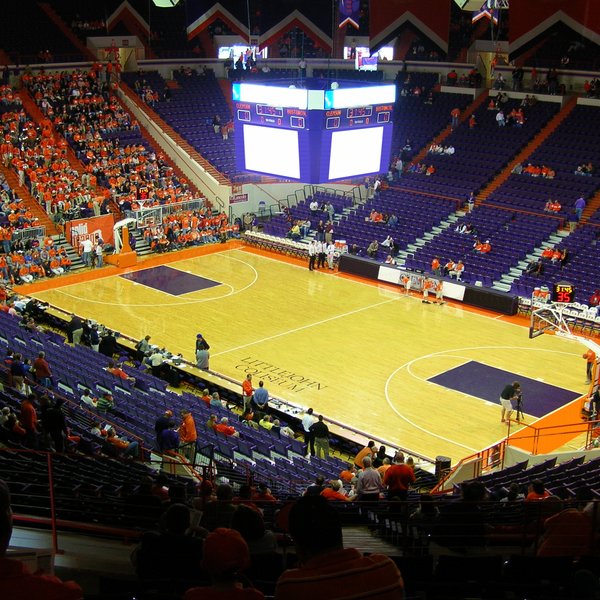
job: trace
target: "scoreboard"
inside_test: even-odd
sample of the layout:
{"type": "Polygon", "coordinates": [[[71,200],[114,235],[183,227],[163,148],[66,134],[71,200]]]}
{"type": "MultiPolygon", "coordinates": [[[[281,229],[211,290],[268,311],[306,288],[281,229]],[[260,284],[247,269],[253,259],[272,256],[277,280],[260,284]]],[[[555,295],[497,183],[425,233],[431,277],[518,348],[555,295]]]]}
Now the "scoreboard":
{"type": "Polygon", "coordinates": [[[299,109],[278,107],[271,106],[264,104],[251,104],[239,102],[235,104],[236,116],[236,121],[240,123],[253,123],[259,125],[278,127],[287,127],[295,129],[305,129],[307,126],[308,111],[299,109]]]}
{"type": "Polygon", "coordinates": [[[575,288],[573,284],[569,282],[565,281],[560,281],[553,284],[551,295],[551,300],[556,303],[567,304],[572,304],[575,300],[575,288]]]}
{"type": "Polygon", "coordinates": [[[389,166],[392,132],[392,117],[396,86],[390,85],[338,88],[334,90],[311,89],[237,83],[232,86],[235,126],[237,169],[280,176],[310,183],[320,183],[370,174],[386,172],[389,166]]]}
{"type": "MultiPolygon", "coordinates": [[[[308,127],[308,110],[270,106],[265,104],[251,104],[239,102],[235,104],[236,120],[241,123],[252,123],[260,125],[278,127],[287,127],[297,129],[304,129],[308,127]]],[[[393,104],[389,105],[367,106],[324,111],[324,128],[328,130],[374,126],[372,125],[390,123],[392,118],[393,104]]]]}
{"type": "Polygon", "coordinates": [[[393,103],[392,105],[366,106],[343,109],[331,110],[325,112],[325,129],[330,130],[343,128],[362,127],[372,126],[375,124],[381,124],[390,123],[393,109],[393,103]]]}

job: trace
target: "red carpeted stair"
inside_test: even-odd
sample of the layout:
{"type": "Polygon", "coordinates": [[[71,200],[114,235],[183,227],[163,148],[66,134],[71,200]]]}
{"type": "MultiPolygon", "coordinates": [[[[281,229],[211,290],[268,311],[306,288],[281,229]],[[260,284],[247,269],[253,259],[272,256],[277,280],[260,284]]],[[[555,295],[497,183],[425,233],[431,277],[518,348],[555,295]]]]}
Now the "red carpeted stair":
{"type": "Polygon", "coordinates": [[[586,206],[583,212],[580,220],[580,224],[584,224],[587,223],[592,214],[596,212],[600,207],[600,191],[597,191],[592,198],[587,201],[586,206]]]}
{"type": "MultiPolygon", "coordinates": [[[[22,100],[24,109],[36,123],[38,123],[45,118],[42,112],[37,105],[27,89],[23,88],[20,92],[20,96],[22,100]]],[[[83,163],[79,160],[70,146],[67,146],[67,159],[71,167],[81,175],[85,170],[83,163]]],[[[95,191],[98,196],[104,196],[104,189],[100,186],[96,186],[95,191]]],[[[120,212],[118,207],[113,202],[109,207],[111,211],[117,214],[120,212]]],[[[61,137],[55,130],[54,137],[61,137]]]]}
{"type": "Polygon", "coordinates": [[[60,231],[54,223],[53,223],[44,209],[30,193],[26,185],[20,186],[18,176],[12,168],[7,168],[0,164],[0,172],[3,173],[9,186],[13,189],[18,197],[22,199],[24,205],[31,210],[31,214],[38,219],[37,225],[46,227],[46,235],[51,235],[60,234],[60,231]]]}

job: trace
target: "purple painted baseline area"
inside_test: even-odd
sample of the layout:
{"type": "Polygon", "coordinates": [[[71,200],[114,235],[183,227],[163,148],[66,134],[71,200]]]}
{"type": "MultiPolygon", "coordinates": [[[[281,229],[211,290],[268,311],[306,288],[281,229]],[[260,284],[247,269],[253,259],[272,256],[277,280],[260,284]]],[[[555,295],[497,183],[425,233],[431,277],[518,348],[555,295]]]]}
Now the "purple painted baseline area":
{"type": "Polygon", "coordinates": [[[523,394],[523,409],[525,413],[538,417],[542,417],[547,414],[580,396],[580,393],[555,386],[493,367],[475,361],[471,361],[428,379],[429,382],[474,396],[498,404],[501,391],[506,385],[515,381],[520,381],[523,394]]]}
{"type": "Polygon", "coordinates": [[[177,296],[221,285],[221,283],[199,276],[165,266],[155,267],[121,275],[123,278],[172,295],[177,296]]]}

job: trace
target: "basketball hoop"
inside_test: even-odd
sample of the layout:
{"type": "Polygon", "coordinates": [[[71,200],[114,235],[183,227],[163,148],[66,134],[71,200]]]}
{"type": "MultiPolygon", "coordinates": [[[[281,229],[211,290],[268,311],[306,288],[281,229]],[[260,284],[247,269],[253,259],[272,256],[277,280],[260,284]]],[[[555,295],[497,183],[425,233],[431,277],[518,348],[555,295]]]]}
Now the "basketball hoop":
{"type": "Polygon", "coordinates": [[[552,334],[559,332],[570,335],[572,334],[569,324],[564,314],[565,304],[549,302],[547,303],[532,299],[532,309],[530,319],[529,336],[531,340],[545,333],[552,334]]]}

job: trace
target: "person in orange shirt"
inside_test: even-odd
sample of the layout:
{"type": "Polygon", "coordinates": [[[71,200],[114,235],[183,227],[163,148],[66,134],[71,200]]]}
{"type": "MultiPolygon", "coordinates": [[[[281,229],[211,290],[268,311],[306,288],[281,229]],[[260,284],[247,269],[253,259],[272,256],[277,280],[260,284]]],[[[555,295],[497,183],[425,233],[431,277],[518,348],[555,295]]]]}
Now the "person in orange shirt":
{"type": "Polygon", "coordinates": [[[489,253],[491,250],[491,245],[488,239],[486,242],[480,242],[478,239],[474,244],[474,249],[475,251],[483,254],[485,253],[489,253]]]}
{"type": "Polygon", "coordinates": [[[554,251],[554,249],[550,247],[546,248],[545,248],[542,253],[542,258],[550,260],[552,259],[554,251]]]}
{"type": "Polygon", "coordinates": [[[544,500],[550,497],[551,493],[545,488],[544,484],[541,480],[537,479],[531,482],[528,489],[528,493],[525,499],[525,502],[540,501],[544,500]]]}
{"type": "Polygon", "coordinates": [[[132,383],[135,383],[135,378],[128,375],[123,369],[116,365],[114,361],[110,361],[106,371],[124,380],[126,380],[132,383]]]}
{"type": "Polygon", "coordinates": [[[450,277],[456,276],[458,282],[461,278],[462,274],[464,270],[464,266],[463,261],[459,260],[452,271],[448,272],[450,277]]]}
{"type": "Polygon", "coordinates": [[[50,262],[50,268],[51,270],[54,275],[60,275],[64,273],[64,269],[60,264],[59,260],[55,258],[53,258],[50,262]]]}
{"type": "Polygon", "coordinates": [[[139,458],[140,453],[139,442],[135,441],[129,442],[118,437],[113,429],[111,428],[107,430],[107,439],[106,441],[116,448],[117,453],[124,457],[139,458]]]}
{"type": "Polygon", "coordinates": [[[412,284],[411,277],[407,274],[405,274],[402,278],[402,283],[404,287],[405,292],[403,294],[407,296],[410,295],[410,291],[411,285],[412,284]]]}
{"type": "Polygon", "coordinates": [[[187,409],[182,409],[181,412],[182,421],[178,429],[180,441],[180,451],[188,460],[193,461],[195,454],[197,435],[196,427],[192,413],[187,409]]]}
{"type": "Polygon", "coordinates": [[[71,267],[72,263],[72,261],[70,260],[66,254],[61,254],[60,257],[60,265],[65,271],[69,271],[71,267]]]}
{"type": "Polygon", "coordinates": [[[222,417],[220,423],[216,424],[214,428],[216,432],[221,434],[227,436],[239,437],[239,432],[237,432],[233,426],[229,425],[229,421],[228,417],[222,417]]]}
{"type": "Polygon", "coordinates": [[[583,354],[582,358],[586,360],[586,384],[590,384],[592,380],[593,376],[594,366],[596,359],[596,354],[589,348],[586,353],[583,354]]]}
{"type": "Polygon", "coordinates": [[[354,459],[354,464],[356,468],[361,469],[363,468],[363,459],[366,457],[373,457],[377,453],[377,449],[375,445],[375,442],[371,440],[368,444],[357,453],[354,459]]]}
{"type": "Polygon", "coordinates": [[[422,303],[428,304],[432,303],[428,300],[429,293],[434,287],[434,283],[433,279],[425,278],[423,282],[423,298],[422,303]]]}
{"type": "Polygon", "coordinates": [[[331,480],[329,485],[319,494],[329,501],[337,501],[348,502],[352,499],[340,492],[341,486],[340,480],[331,480]]]}
{"type": "Polygon", "coordinates": [[[356,468],[354,464],[350,462],[347,469],[342,470],[339,475],[339,479],[345,483],[351,483],[356,477],[356,468]]]}
{"type": "Polygon", "coordinates": [[[33,275],[34,279],[40,278],[45,276],[45,272],[43,268],[39,265],[35,263],[32,263],[29,268],[31,274],[33,275]]]}
{"type": "Polygon", "coordinates": [[[250,406],[253,398],[254,390],[252,384],[252,374],[248,373],[245,379],[242,384],[242,391],[243,411],[245,412],[250,406]]]}
{"type": "Polygon", "coordinates": [[[33,276],[30,272],[29,268],[25,265],[23,265],[19,270],[19,275],[22,280],[26,283],[31,283],[33,280],[33,276]]]}
{"type": "Polygon", "coordinates": [[[445,304],[443,297],[443,282],[442,280],[438,280],[435,286],[436,300],[437,305],[441,305],[445,304]]]}
{"type": "Polygon", "coordinates": [[[431,270],[434,275],[439,276],[440,274],[440,262],[438,257],[437,256],[433,258],[431,265],[431,270]]]}

